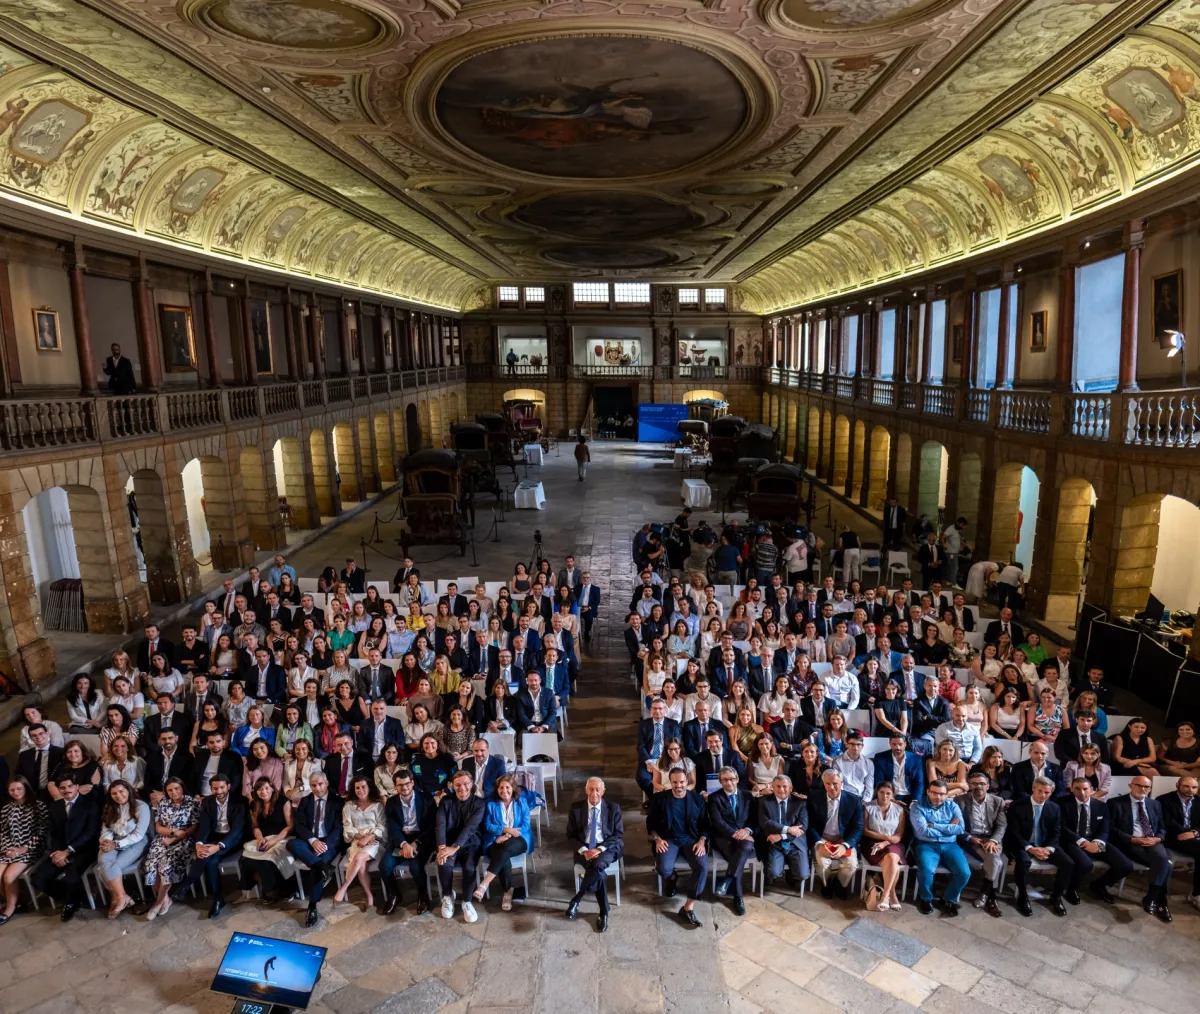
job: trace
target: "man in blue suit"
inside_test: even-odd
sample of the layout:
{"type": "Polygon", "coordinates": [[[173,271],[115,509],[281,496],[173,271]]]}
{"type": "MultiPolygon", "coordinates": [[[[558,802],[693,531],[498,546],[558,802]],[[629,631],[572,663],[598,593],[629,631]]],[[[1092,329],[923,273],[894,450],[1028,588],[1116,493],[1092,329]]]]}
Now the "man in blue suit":
{"type": "Polygon", "coordinates": [[[749,793],[739,788],[738,773],[731,767],[724,767],[719,773],[721,789],[707,795],[707,814],[714,848],[727,862],[727,874],[716,883],[716,895],[721,896],[732,894],[734,915],[745,915],[742,884],[744,865],[754,856],[754,835],[751,826],[752,798],[749,793]]]}
{"type": "Polygon", "coordinates": [[[709,674],[709,680],[713,690],[718,696],[723,697],[727,696],[733,683],[737,681],[749,682],[745,665],[738,657],[739,650],[731,645],[722,649],[721,657],[719,663],[712,667],[709,674]]]}
{"type": "Polygon", "coordinates": [[[647,762],[656,761],[661,757],[667,741],[673,738],[680,738],[681,732],[678,721],[666,717],[666,703],[659,698],[651,703],[651,716],[640,723],[638,738],[638,766],[635,777],[637,783],[645,795],[647,806],[653,787],[653,778],[647,762]]]}
{"type": "Polygon", "coordinates": [[[492,688],[495,682],[502,679],[507,685],[516,684],[521,687],[525,682],[525,674],[524,670],[514,665],[512,653],[509,649],[503,648],[498,652],[495,667],[489,674],[486,686],[486,692],[490,696],[492,688]]]}
{"type": "Polygon", "coordinates": [[[691,869],[692,876],[687,889],[688,896],[679,914],[688,928],[699,928],[700,924],[693,910],[695,901],[702,894],[708,866],[707,843],[708,821],[705,801],[697,792],[687,790],[687,776],[680,768],[669,773],[671,788],[654,794],[646,826],[654,848],[656,869],[663,882],[663,894],[671,898],[677,891],[675,868],[677,858],[682,857],[691,869]]]}
{"type": "Polygon", "coordinates": [[[370,704],[370,718],[361,724],[357,736],[356,749],[371,756],[372,760],[377,762],[385,746],[390,743],[398,744],[403,754],[405,739],[403,726],[399,719],[387,715],[387,706],[382,698],[378,698],[370,704]]]}
{"type": "Polygon", "coordinates": [[[552,646],[547,646],[545,653],[542,674],[542,681],[545,687],[553,692],[556,700],[556,704],[560,707],[568,703],[571,689],[571,684],[568,674],[568,663],[560,659],[557,649],[552,646]]]}
{"type": "Polygon", "coordinates": [[[318,920],[317,906],[323,890],[334,877],[335,864],[344,846],[342,815],[343,801],[330,791],[328,779],[323,771],[317,770],[310,775],[309,783],[311,790],[294,809],[294,836],[287,841],[288,851],[298,860],[308,866],[313,877],[305,926],[311,928],[318,920]]]}
{"type": "Polygon", "coordinates": [[[1160,803],[1149,796],[1152,786],[1151,779],[1138,773],[1131,781],[1129,793],[1107,801],[1110,818],[1109,841],[1134,862],[1149,867],[1147,892],[1142,901],[1144,910],[1166,923],[1173,921],[1168,905],[1168,885],[1171,873],[1171,861],[1164,845],[1166,830],[1160,803]]]}
{"type": "Polygon", "coordinates": [[[429,887],[425,868],[435,848],[435,831],[436,806],[430,798],[416,791],[413,776],[408,767],[397,768],[392,780],[396,791],[385,807],[388,836],[387,850],[380,859],[379,870],[382,882],[391,888],[391,896],[382,911],[383,915],[390,915],[400,903],[401,889],[400,871],[407,870],[416,888],[418,899],[417,914],[422,914],[430,909],[429,887]]]}
{"type": "Polygon", "coordinates": [[[459,769],[467,771],[473,775],[476,796],[489,801],[493,796],[496,780],[506,773],[506,764],[503,757],[491,755],[488,740],[479,737],[472,743],[472,757],[462,759],[459,769]]]}
{"type": "Polygon", "coordinates": [[[510,640],[510,645],[511,662],[514,668],[526,672],[538,668],[538,658],[537,651],[527,642],[526,638],[518,634],[513,636],[510,640]]]}
{"type": "Polygon", "coordinates": [[[257,647],[255,651],[255,664],[239,674],[244,684],[246,695],[262,702],[279,703],[283,701],[286,692],[287,676],[286,671],[272,660],[271,652],[265,647],[257,647]]]}
{"type": "Polygon", "coordinates": [[[889,751],[875,755],[873,759],[875,774],[874,782],[876,786],[885,781],[892,783],[897,801],[905,803],[920,799],[924,793],[924,773],[922,761],[914,752],[907,750],[907,738],[901,734],[893,734],[889,739],[889,751]]]}
{"type": "Polygon", "coordinates": [[[812,849],[815,866],[822,882],[821,894],[825,898],[849,896],[849,886],[858,867],[857,847],[863,833],[863,803],[859,796],[843,791],[842,776],[830,768],[822,776],[824,791],[810,793],[807,800],[808,816],[808,838],[812,849]],[[831,865],[835,860],[838,864],[836,889],[829,882],[831,865]]]}
{"type": "Polygon", "coordinates": [[[732,750],[727,741],[723,729],[719,730],[714,727],[707,733],[705,750],[693,759],[696,766],[697,791],[706,797],[709,793],[709,785],[712,784],[715,792],[721,769],[727,767],[732,768],[738,776],[739,782],[744,782],[746,776],[744,763],[738,754],[732,750]]]}
{"type": "Polygon", "coordinates": [[[582,572],[582,583],[579,587],[577,598],[582,635],[585,642],[590,641],[592,625],[598,615],[601,595],[599,588],[591,583],[591,574],[587,571],[582,572]]]}
{"type": "Polygon", "coordinates": [[[467,657],[468,661],[468,670],[471,676],[488,675],[494,673],[499,657],[499,650],[497,646],[488,644],[488,634],[483,631],[477,631],[469,644],[467,657]]]}
{"type": "Polygon", "coordinates": [[[806,836],[808,819],[806,803],[792,793],[793,782],[787,775],[777,775],[772,781],[771,794],[759,797],[757,819],[759,838],[764,864],[764,875],[773,881],[785,875],[790,886],[799,891],[810,874],[806,836]]]}
{"type": "Polygon", "coordinates": [[[563,615],[559,613],[554,613],[551,618],[550,625],[543,636],[542,643],[543,655],[551,646],[557,649],[560,662],[564,663],[572,685],[578,674],[578,657],[576,653],[575,640],[570,632],[563,627],[563,615]]]}
{"type": "Polygon", "coordinates": [[[516,715],[518,729],[523,732],[527,731],[536,733],[557,731],[557,712],[554,693],[548,688],[542,686],[541,673],[535,670],[528,673],[526,677],[526,686],[516,694],[516,715]]]}
{"type": "Polygon", "coordinates": [[[695,717],[682,725],[681,736],[684,753],[695,762],[700,754],[707,750],[707,737],[710,732],[717,732],[725,740],[727,736],[723,722],[711,719],[711,707],[707,701],[697,700],[695,704],[695,717]]]}

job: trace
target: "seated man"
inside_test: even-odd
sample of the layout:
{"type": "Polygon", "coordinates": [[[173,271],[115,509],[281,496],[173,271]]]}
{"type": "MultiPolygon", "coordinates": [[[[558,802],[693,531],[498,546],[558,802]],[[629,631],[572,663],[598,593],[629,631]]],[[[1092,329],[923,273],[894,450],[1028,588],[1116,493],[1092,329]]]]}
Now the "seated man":
{"type": "Polygon", "coordinates": [[[81,794],[73,774],[63,773],[55,780],[61,798],[49,802],[49,821],[47,841],[47,859],[34,867],[32,881],[36,889],[63,903],[60,920],[67,923],[75,916],[83,897],[83,876],[96,861],[98,855],[100,814],[98,808],[88,795],[81,794]]]}
{"type": "Polygon", "coordinates": [[[305,925],[312,928],[318,920],[317,906],[324,889],[334,877],[335,864],[344,847],[342,819],[342,799],[329,791],[329,782],[323,771],[315,770],[309,777],[310,793],[297,804],[293,804],[294,824],[294,836],[288,839],[287,849],[296,859],[309,867],[313,877],[305,925]]]}
{"type": "Polygon", "coordinates": [[[847,791],[863,800],[871,800],[874,795],[874,765],[872,760],[862,755],[864,744],[863,736],[856,730],[851,730],[845,737],[843,754],[834,759],[831,767],[841,775],[847,791]]]}
{"type": "Polygon", "coordinates": [[[1007,862],[1003,854],[1003,844],[1007,823],[1004,800],[990,792],[991,784],[989,776],[979,768],[970,773],[968,783],[970,791],[956,800],[962,813],[965,829],[958,840],[970,868],[981,868],[985,879],[974,907],[985,909],[989,915],[999,918],[1002,914],[995,899],[1007,862]]]}
{"type": "Polygon", "coordinates": [[[913,701],[911,717],[911,731],[913,750],[921,756],[932,755],[937,730],[952,719],[948,703],[938,692],[938,681],[936,676],[929,675],[925,678],[921,694],[913,701]]]}
{"type": "Polygon", "coordinates": [[[1038,777],[1048,778],[1054,786],[1052,797],[1061,794],[1063,775],[1062,768],[1049,762],[1049,748],[1044,741],[1038,740],[1029,745],[1028,758],[1013,765],[1011,771],[1011,780],[1013,799],[1028,798],[1032,793],[1033,784],[1038,777]]]}
{"type": "Polygon", "coordinates": [[[246,834],[247,810],[240,795],[232,792],[229,777],[220,771],[211,777],[209,784],[211,794],[203,799],[195,832],[194,860],[186,877],[175,886],[171,894],[177,901],[204,877],[213,899],[209,914],[209,919],[215,919],[224,907],[220,868],[220,863],[226,856],[240,852],[246,834]]]}
{"type": "Polygon", "coordinates": [[[951,706],[951,720],[937,727],[935,734],[935,743],[940,743],[945,740],[952,742],[958,752],[959,758],[969,767],[978,763],[982,756],[983,745],[978,726],[967,720],[967,711],[963,704],[957,703],[951,706]]]}
{"type": "Polygon", "coordinates": [[[462,907],[464,922],[475,923],[478,917],[470,898],[474,891],[481,846],[481,827],[487,804],[475,795],[472,777],[469,772],[460,770],[454,774],[452,782],[453,792],[446,794],[437,807],[435,825],[438,876],[442,895],[441,914],[446,920],[453,917],[456,898],[453,888],[453,875],[456,865],[462,869],[463,891],[462,907]]]}
{"type": "Polygon", "coordinates": [[[701,926],[693,910],[695,902],[703,891],[707,870],[706,832],[707,824],[705,802],[700,795],[687,789],[687,777],[681,769],[674,769],[669,774],[670,789],[655,793],[647,820],[647,827],[655,852],[656,871],[663,881],[663,892],[666,897],[673,897],[677,889],[675,866],[678,857],[684,858],[691,870],[692,876],[688,886],[688,896],[680,913],[683,923],[692,929],[701,926]]]}
{"type": "Polygon", "coordinates": [[[1200,805],[1196,801],[1199,782],[1194,775],[1183,775],[1177,781],[1175,791],[1158,798],[1167,835],[1166,842],[1167,846],[1188,856],[1193,860],[1192,889],[1187,901],[1194,907],[1200,909],[1200,835],[1200,805]]]}
{"type": "Polygon", "coordinates": [[[1070,787],[1072,799],[1064,799],[1059,805],[1062,820],[1060,847],[1073,863],[1073,873],[1064,898],[1074,906],[1080,903],[1078,890],[1083,880],[1092,870],[1096,859],[1108,865],[1107,871],[1090,884],[1090,893],[1109,904],[1114,904],[1116,900],[1108,889],[1133,873],[1133,865],[1127,856],[1108,840],[1110,819],[1107,806],[1103,801],[1092,797],[1093,787],[1086,777],[1075,778],[1070,787]]]}
{"type": "Polygon", "coordinates": [[[1110,820],[1109,841],[1133,861],[1149,868],[1147,876],[1148,888],[1142,903],[1145,911],[1168,923],[1173,921],[1168,905],[1167,886],[1171,872],[1171,863],[1163,843],[1166,832],[1161,807],[1158,801],[1149,797],[1153,782],[1147,777],[1138,773],[1131,782],[1129,794],[1116,797],[1108,802],[1110,820]]]}
{"type": "Polygon", "coordinates": [[[754,855],[754,835],[751,826],[753,799],[749,793],[739,788],[739,776],[732,767],[723,767],[719,773],[721,789],[707,795],[708,821],[714,848],[726,860],[727,875],[716,882],[716,894],[723,897],[732,893],[734,914],[741,916],[745,914],[742,885],[744,866],[754,855]]]}
{"type": "Polygon", "coordinates": [[[833,863],[838,862],[837,895],[843,899],[849,896],[849,886],[858,867],[858,845],[863,831],[863,801],[858,797],[843,790],[842,776],[830,768],[822,776],[824,791],[812,791],[807,798],[807,832],[817,872],[822,882],[821,894],[827,899],[833,897],[835,890],[830,883],[830,870],[833,863]]]}
{"type": "Polygon", "coordinates": [[[1081,749],[1088,744],[1095,745],[1100,752],[1100,758],[1103,763],[1110,764],[1110,747],[1107,739],[1095,731],[1097,716],[1093,710],[1078,710],[1074,716],[1075,722],[1073,727],[1060,730],[1054,741],[1055,755],[1060,764],[1065,765],[1067,761],[1078,760],[1081,749]]]}
{"type": "Polygon", "coordinates": [[[710,705],[707,701],[701,700],[695,704],[695,717],[683,724],[681,732],[683,749],[686,755],[694,761],[706,750],[708,733],[715,732],[725,738],[726,732],[723,723],[711,717],[710,705]]]}
{"type": "Polygon", "coordinates": [[[609,910],[607,891],[607,868],[620,860],[623,853],[623,821],[620,806],[604,800],[605,784],[602,778],[592,776],[585,785],[586,801],[575,802],[569,811],[566,836],[574,851],[573,862],[584,868],[579,890],[573,895],[566,911],[566,918],[574,920],[577,915],[582,896],[587,893],[595,893],[599,905],[598,932],[606,932],[609,910]]]}
{"type": "Polygon", "coordinates": [[[1058,916],[1065,916],[1066,912],[1062,896],[1073,875],[1073,862],[1058,846],[1061,835],[1061,816],[1058,806],[1051,800],[1056,784],[1051,778],[1039,776],[1034,779],[1030,796],[1014,800],[1008,809],[1005,848],[1015,865],[1014,878],[1018,891],[1017,908],[1026,918],[1032,915],[1026,884],[1028,872],[1034,860],[1054,864],[1056,872],[1049,908],[1058,916]]]}
{"type": "Polygon", "coordinates": [[[666,717],[667,704],[661,698],[657,698],[651,703],[650,718],[641,720],[638,737],[638,765],[635,775],[635,780],[643,792],[647,803],[653,790],[653,776],[648,762],[656,761],[661,757],[666,741],[680,737],[680,726],[678,722],[666,717]]]}
{"type": "Polygon", "coordinates": [[[907,739],[903,734],[895,733],[889,737],[889,751],[876,754],[872,759],[874,767],[874,783],[878,784],[887,781],[892,783],[896,800],[905,805],[924,795],[924,766],[920,758],[911,751],[907,750],[907,739]]]}
{"type": "Polygon", "coordinates": [[[831,661],[831,670],[821,678],[826,687],[828,695],[842,711],[858,709],[860,694],[860,686],[856,675],[847,670],[845,657],[836,656],[831,661]]]}
{"type": "Polygon", "coordinates": [[[391,915],[401,902],[401,872],[407,870],[415,886],[418,899],[417,914],[422,914],[430,909],[428,883],[425,868],[434,850],[434,837],[437,809],[429,797],[417,792],[411,770],[401,766],[393,775],[395,793],[387,802],[385,809],[388,831],[388,850],[380,859],[379,870],[383,882],[391,884],[394,890],[381,914],[391,915]]]}
{"type": "Polygon", "coordinates": [[[923,914],[930,914],[936,906],[951,918],[958,915],[961,893],[969,879],[970,869],[958,841],[965,832],[963,816],[958,804],[948,799],[946,783],[939,778],[928,782],[925,796],[913,805],[910,812],[914,854],[918,869],[918,910],[923,914]],[[936,870],[940,864],[950,869],[950,879],[940,899],[933,898],[933,883],[936,870]]]}
{"type": "Polygon", "coordinates": [[[557,714],[554,691],[543,686],[540,672],[533,670],[526,674],[526,686],[516,694],[516,725],[520,732],[540,733],[557,731],[557,714]]]}
{"type": "Polygon", "coordinates": [[[805,801],[793,795],[791,779],[785,775],[777,775],[772,781],[772,795],[760,797],[757,803],[757,821],[759,841],[764,860],[765,875],[771,882],[784,875],[789,885],[798,892],[810,874],[807,837],[807,809],[805,801]]]}
{"type": "Polygon", "coordinates": [[[719,791],[720,783],[719,775],[722,768],[729,767],[735,771],[740,783],[745,777],[745,766],[740,757],[729,745],[723,733],[713,727],[706,736],[706,749],[693,760],[696,765],[696,789],[706,798],[710,793],[719,791]]]}
{"type": "MultiPolygon", "coordinates": [[[[775,743],[777,752],[787,760],[799,756],[802,745],[811,738],[816,730],[805,721],[799,718],[800,706],[798,701],[788,698],[783,703],[781,720],[772,724],[769,733],[775,743]]],[[[737,716],[730,716],[732,721],[737,716]]]]}

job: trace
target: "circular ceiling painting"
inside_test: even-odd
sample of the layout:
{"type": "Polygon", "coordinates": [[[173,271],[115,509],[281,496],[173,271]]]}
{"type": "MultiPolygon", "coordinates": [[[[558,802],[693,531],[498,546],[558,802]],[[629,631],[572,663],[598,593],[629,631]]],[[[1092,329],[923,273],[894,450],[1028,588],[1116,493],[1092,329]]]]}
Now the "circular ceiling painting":
{"type": "Polygon", "coordinates": [[[552,263],[574,267],[587,267],[609,269],[630,269],[659,267],[671,263],[676,258],[668,251],[644,246],[620,244],[565,244],[548,248],[542,251],[542,257],[552,263]]]}
{"type": "Polygon", "coordinates": [[[518,208],[510,217],[514,222],[581,240],[601,240],[618,235],[624,238],[637,239],[688,229],[700,223],[700,217],[691,209],[651,195],[610,191],[557,193],[518,208]]]}
{"type": "Polygon", "coordinates": [[[660,174],[677,170],[715,152],[736,137],[747,119],[747,95],[735,75],[715,57],[687,45],[642,37],[592,35],[534,40],[487,51],[469,58],[449,72],[436,94],[436,113],[443,130],[465,148],[492,161],[520,171],[549,176],[598,179],[660,174]]]}
{"type": "Polygon", "coordinates": [[[782,0],[782,10],[785,17],[795,24],[820,29],[853,29],[878,27],[928,12],[932,8],[944,6],[952,0],[782,0]]]}
{"type": "Polygon", "coordinates": [[[381,20],[365,10],[337,0],[216,0],[201,7],[201,19],[243,40],[280,47],[316,51],[336,51],[361,48],[377,42],[389,34],[389,29],[381,20]]]}

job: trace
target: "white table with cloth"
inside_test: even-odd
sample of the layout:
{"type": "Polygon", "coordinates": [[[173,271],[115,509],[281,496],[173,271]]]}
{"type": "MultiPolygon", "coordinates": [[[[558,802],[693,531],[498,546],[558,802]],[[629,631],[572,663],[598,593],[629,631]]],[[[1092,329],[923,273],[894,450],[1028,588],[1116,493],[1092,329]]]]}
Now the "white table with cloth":
{"type": "Polygon", "coordinates": [[[517,487],[514,493],[514,501],[516,509],[543,509],[546,501],[542,481],[527,480],[521,482],[517,487]]]}
{"type": "Polygon", "coordinates": [[[535,443],[524,445],[524,457],[527,463],[538,466],[542,466],[544,461],[542,444],[535,443]]]}
{"type": "Polygon", "coordinates": [[[684,479],[681,488],[681,497],[685,505],[694,508],[708,508],[711,503],[711,489],[705,481],[698,479],[684,479]]]}
{"type": "Polygon", "coordinates": [[[673,467],[679,470],[687,470],[689,466],[692,453],[691,448],[676,448],[674,452],[673,467]]]}

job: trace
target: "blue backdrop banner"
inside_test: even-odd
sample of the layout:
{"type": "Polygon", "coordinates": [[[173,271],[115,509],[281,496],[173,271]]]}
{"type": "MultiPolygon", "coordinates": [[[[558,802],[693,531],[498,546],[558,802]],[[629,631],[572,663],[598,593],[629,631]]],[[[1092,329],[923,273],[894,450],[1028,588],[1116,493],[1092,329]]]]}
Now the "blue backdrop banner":
{"type": "Polygon", "coordinates": [[[681,404],[665,404],[643,403],[638,405],[638,442],[675,442],[679,436],[677,428],[678,422],[688,417],[687,405],[681,404]]]}

